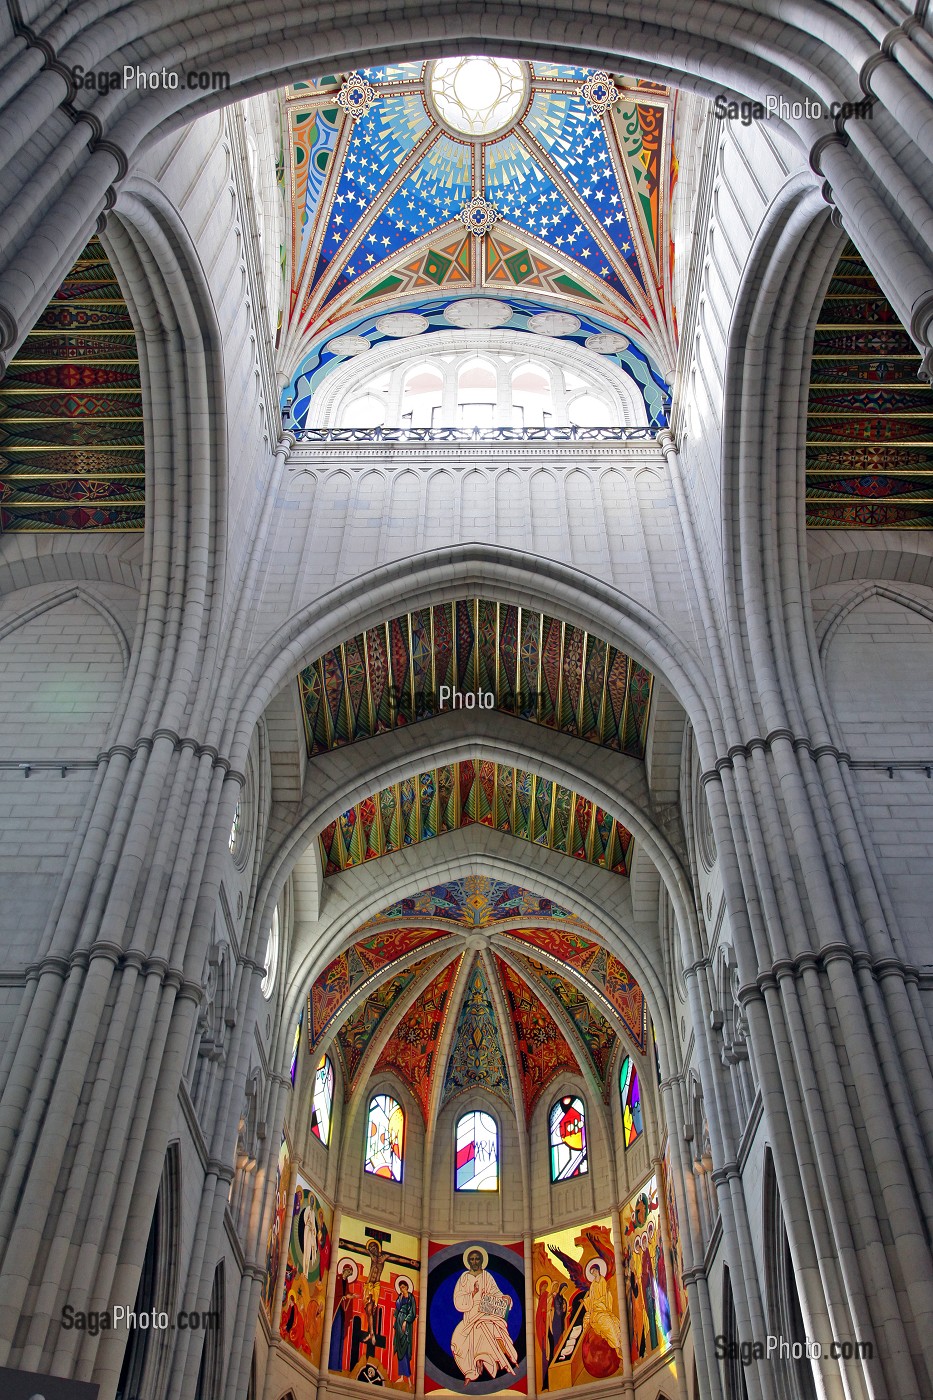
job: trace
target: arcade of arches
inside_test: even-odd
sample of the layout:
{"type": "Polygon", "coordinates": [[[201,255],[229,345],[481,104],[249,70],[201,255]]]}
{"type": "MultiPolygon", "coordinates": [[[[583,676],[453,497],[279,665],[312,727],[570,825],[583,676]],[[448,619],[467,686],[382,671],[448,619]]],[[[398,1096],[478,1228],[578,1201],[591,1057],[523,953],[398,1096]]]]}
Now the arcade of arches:
{"type": "Polygon", "coordinates": [[[79,7],[22,0],[0,16],[0,1052],[0,1394],[70,1400],[353,1400],[374,1386],[408,1394],[530,1396],[578,1390],[583,1400],[928,1400],[933,1393],[933,707],[933,165],[933,27],[924,4],[697,6],[662,0],[608,20],[603,7],[452,6],[320,11],[286,4],[79,7]]]}

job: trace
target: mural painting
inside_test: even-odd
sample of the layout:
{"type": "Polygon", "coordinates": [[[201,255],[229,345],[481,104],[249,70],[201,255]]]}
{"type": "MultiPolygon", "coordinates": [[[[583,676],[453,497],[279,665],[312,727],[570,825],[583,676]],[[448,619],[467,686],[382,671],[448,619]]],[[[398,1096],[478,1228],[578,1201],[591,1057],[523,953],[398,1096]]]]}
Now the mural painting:
{"type": "Polygon", "coordinates": [[[683,1283],[683,1248],[680,1232],[675,1193],[671,1169],[670,1151],[669,1144],[665,1149],[663,1164],[663,1178],[665,1186],[665,1196],[673,1271],[672,1292],[678,1318],[682,1320],[686,1316],[687,1306],[687,1295],[683,1283]]]}
{"type": "Polygon", "coordinates": [[[299,1175],[294,1191],[279,1334],[317,1367],[320,1363],[327,1276],[331,1257],[331,1210],[317,1196],[307,1183],[299,1175]]]}
{"type": "Polygon", "coordinates": [[[632,1364],[636,1365],[669,1345],[671,1322],[667,1274],[661,1238],[657,1179],[653,1175],[627,1204],[621,1213],[623,1265],[625,1276],[632,1364]]]}
{"type": "Polygon", "coordinates": [[[390,1232],[344,1216],[335,1254],[336,1280],[328,1359],[328,1369],[361,1382],[406,1391],[414,1390],[420,1291],[420,1247],[417,1238],[394,1229],[390,1232]]]}
{"type": "Polygon", "coordinates": [[[564,1229],[534,1241],[533,1274],[535,1360],[538,1392],[555,1391],[612,1377],[622,1371],[623,1345],[611,1224],[608,1218],[587,1226],[564,1229]]]}
{"type": "Polygon", "coordinates": [[[276,1177],[273,1217],[267,1243],[266,1270],[261,1299],[268,1321],[272,1322],[283,1235],[285,1227],[289,1187],[289,1151],[286,1138],[283,1132],[278,1158],[276,1177]]]}
{"type": "Polygon", "coordinates": [[[527,1393],[524,1293],[524,1255],[522,1243],[507,1245],[478,1241],[464,1241],[453,1244],[430,1243],[427,1288],[427,1326],[424,1388],[426,1392],[442,1390],[459,1394],[491,1394],[504,1391],[527,1393]]]}

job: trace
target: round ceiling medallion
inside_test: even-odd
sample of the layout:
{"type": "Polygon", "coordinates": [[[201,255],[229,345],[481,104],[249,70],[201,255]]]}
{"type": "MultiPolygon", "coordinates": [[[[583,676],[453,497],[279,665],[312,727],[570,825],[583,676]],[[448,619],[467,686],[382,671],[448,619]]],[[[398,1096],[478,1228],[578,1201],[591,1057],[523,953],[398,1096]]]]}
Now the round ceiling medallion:
{"type": "Polygon", "coordinates": [[[428,329],[430,323],[426,317],[415,313],[400,312],[388,314],[378,318],[375,323],[376,329],[386,336],[397,338],[414,336],[422,333],[428,329]]]}
{"type": "Polygon", "coordinates": [[[528,73],[526,65],[514,60],[476,56],[437,60],[431,67],[426,87],[429,104],[438,120],[454,132],[473,138],[486,138],[505,130],[518,116],[524,107],[528,94],[528,73]]]}
{"type": "Polygon", "coordinates": [[[620,354],[629,348],[630,342],[628,338],[620,333],[606,332],[589,336],[584,343],[586,348],[601,354],[620,354]]]}
{"type": "Polygon", "coordinates": [[[450,324],[463,329],[490,329],[502,326],[511,318],[512,312],[508,304],[492,299],[469,298],[451,303],[444,312],[444,319],[450,324]]]}
{"type": "Polygon", "coordinates": [[[361,336],[349,334],[336,337],[327,344],[326,349],[336,355],[359,355],[370,348],[370,342],[361,336]]]}
{"type": "Polygon", "coordinates": [[[549,311],[532,315],[527,322],[527,329],[535,334],[556,337],[571,335],[579,331],[581,327],[580,319],[569,313],[549,311]]]}

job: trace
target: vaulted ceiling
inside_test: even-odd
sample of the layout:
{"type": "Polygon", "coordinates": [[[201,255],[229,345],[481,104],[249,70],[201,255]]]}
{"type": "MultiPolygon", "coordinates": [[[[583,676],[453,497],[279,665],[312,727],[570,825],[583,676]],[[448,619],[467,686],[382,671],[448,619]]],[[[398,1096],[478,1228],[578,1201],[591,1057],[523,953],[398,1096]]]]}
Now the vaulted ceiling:
{"type": "Polygon", "coordinates": [[[285,181],[290,228],[286,259],[287,305],[280,337],[280,365],[290,378],[317,342],[345,333],[375,312],[425,296],[513,292],[599,318],[596,330],[627,332],[658,367],[675,364],[676,326],[672,302],[670,204],[677,169],[672,137],[674,96],[669,89],[647,82],[560,65],[468,58],[380,67],[295,84],[286,91],[285,181]]]}
{"type": "Polygon", "coordinates": [[[0,386],[0,531],[141,530],[144,523],[144,479],[143,403],[137,342],[126,302],[104,247],[96,237],[90,241],[11,362],[0,386]]]}
{"type": "Polygon", "coordinates": [[[581,794],[527,769],[480,759],[466,759],[420,771],[369,796],[343,812],[320,833],[319,841],[325,879],[369,861],[471,825],[483,825],[621,875],[628,875],[633,835],[611,814],[581,794]]]}
{"type": "Polygon", "coordinates": [[[548,899],[485,877],[475,876],[426,890],[388,907],[361,929],[355,941],[327,965],[308,991],[306,1047],[315,1060],[326,1047],[340,1059],[347,1099],[364,1079],[380,1071],[392,1072],[406,1084],[427,1118],[432,1102],[439,1108],[469,1088],[483,1088],[529,1118],[542,1094],[563,1072],[581,1074],[606,1095],[623,1056],[633,1048],[644,1054],[649,1039],[644,994],[619,959],[602,946],[593,930],[548,899]]]}
{"type": "Polygon", "coordinates": [[[299,685],[309,756],[315,755],[438,715],[454,706],[453,692],[485,694],[493,708],[638,759],[644,757],[653,680],[648,670],[597,636],[536,610],[468,597],[401,615],[355,636],[314,660],[299,676],[299,685]]]}

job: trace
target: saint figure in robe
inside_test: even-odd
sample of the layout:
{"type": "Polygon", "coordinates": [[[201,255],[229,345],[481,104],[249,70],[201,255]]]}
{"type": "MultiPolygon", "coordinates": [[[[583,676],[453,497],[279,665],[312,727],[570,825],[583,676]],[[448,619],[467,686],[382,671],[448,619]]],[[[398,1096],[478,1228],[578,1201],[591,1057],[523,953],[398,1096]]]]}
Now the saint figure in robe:
{"type": "Polygon", "coordinates": [[[478,1380],[484,1368],[492,1379],[502,1371],[514,1373],[518,1357],[508,1330],[507,1317],[513,1300],[502,1291],[487,1268],[488,1254],[478,1246],[473,1246],[464,1253],[465,1270],[455,1286],[453,1300],[455,1308],[464,1315],[452,1334],[451,1349],[454,1360],[467,1381],[478,1380]]]}

